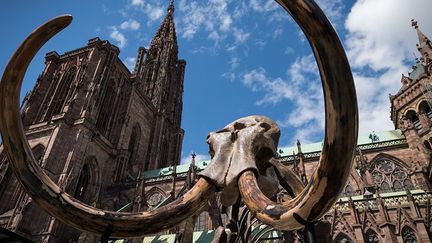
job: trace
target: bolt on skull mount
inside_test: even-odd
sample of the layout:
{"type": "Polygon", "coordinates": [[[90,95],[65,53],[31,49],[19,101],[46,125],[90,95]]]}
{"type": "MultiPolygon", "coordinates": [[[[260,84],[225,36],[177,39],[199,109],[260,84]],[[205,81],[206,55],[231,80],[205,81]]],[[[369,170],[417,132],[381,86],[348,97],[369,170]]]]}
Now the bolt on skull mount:
{"type": "Polygon", "coordinates": [[[224,204],[231,205],[240,195],[252,214],[264,223],[270,225],[279,230],[292,230],[302,228],[305,222],[314,222],[320,219],[336,201],[345,184],[352,166],[352,160],[357,139],[358,125],[358,117],[356,96],[352,74],[344,50],[336,33],[322,11],[313,0],[277,0],[278,3],[292,15],[304,32],[310,43],[321,75],[325,102],[325,137],[319,163],[307,186],[291,200],[283,204],[278,204],[267,198],[273,194],[278,182],[274,180],[274,168],[266,162],[274,155],[279,137],[279,130],[274,122],[262,116],[251,116],[237,120],[218,132],[210,133],[208,140],[211,148],[212,162],[192,189],[176,200],[160,208],[146,212],[123,213],[101,210],[82,203],[60,189],[43,171],[35,160],[25,136],[19,109],[19,94],[25,72],[34,55],[47,41],[71,22],[72,16],[66,15],[57,17],[42,25],[28,36],[13,55],[5,69],[0,85],[0,129],[8,159],[17,178],[35,203],[54,217],[78,229],[98,234],[104,234],[109,228],[112,236],[121,237],[133,237],[156,232],[170,228],[193,215],[206,205],[208,199],[216,189],[221,190],[224,204]]]}

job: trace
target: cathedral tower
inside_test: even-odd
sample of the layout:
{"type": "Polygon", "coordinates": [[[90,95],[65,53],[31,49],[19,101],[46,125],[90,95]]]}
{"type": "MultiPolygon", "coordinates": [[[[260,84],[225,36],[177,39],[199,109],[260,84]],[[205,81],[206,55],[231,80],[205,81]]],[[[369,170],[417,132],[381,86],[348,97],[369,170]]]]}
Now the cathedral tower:
{"type": "MultiPolygon", "coordinates": [[[[22,108],[22,115],[27,137],[35,155],[41,166],[51,179],[63,190],[89,205],[110,210],[117,210],[124,208],[129,211],[135,207],[126,207],[136,195],[136,185],[139,175],[146,170],[161,168],[180,163],[181,148],[184,132],[181,125],[183,85],[186,61],[178,59],[178,48],[173,18],[174,6],[172,1],[167,9],[167,14],[152,41],[149,49],[139,48],[137,62],[132,73],[119,58],[120,49],[106,41],[98,38],[90,39],[86,46],[59,55],[56,51],[45,54],[45,68],[37,80],[34,89],[26,95],[22,108]]],[[[76,240],[81,233],[64,225],[38,208],[22,190],[12,171],[0,144],[0,226],[20,233],[38,242],[60,242],[64,239],[76,240]]]]}
{"type": "Polygon", "coordinates": [[[432,127],[432,77],[431,73],[432,69],[432,63],[430,58],[432,54],[432,48],[431,41],[423,33],[418,26],[417,22],[412,19],[412,25],[415,29],[417,33],[419,41],[417,48],[422,57],[417,60],[408,76],[402,75],[401,81],[402,86],[398,93],[390,96],[391,106],[391,117],[396,129],[400,129],[405,137],[412,152],[410,157],[413,164],[419,164],[420,168],[428,169],[430,163],[432,148],[432,135],[431,131],[432,127]]]}

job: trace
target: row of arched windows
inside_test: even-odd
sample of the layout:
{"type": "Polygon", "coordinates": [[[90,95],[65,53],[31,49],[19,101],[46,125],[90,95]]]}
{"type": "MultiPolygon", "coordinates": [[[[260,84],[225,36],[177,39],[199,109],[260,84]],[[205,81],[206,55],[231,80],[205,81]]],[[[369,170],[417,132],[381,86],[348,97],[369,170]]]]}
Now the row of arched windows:
{"type": "Polygon", "coordinates": [[[423,124],[421,119],[420,116],[422,116],[426,119],[432,119],[432,111],[430,106],[427,101],[422,101],[419,105],[418,112],[412,109],[408,110],[405,114],[405,116],[413,125],[418,132],[422,132],[423,128],[426,124],[423,124]]]}
{"type": "MultiPolygon", "coordinates": [[[[417,243],[418,241],[415,233],[413,229],[407,226],[406,226],[402,228],[401,235],[403,242],[404,243],[417,243]]],[[[378,243],[382,242],[380,239],[379,235],[373,230],[372,229],[368,229],[364,234],[364,242],[367,243],[378,243]]],[[[337,243],[354,243],[355,241],[350,237],[346,234],[342,232],[338,233],[332,242],[337,243]]]]}
{"type": "Polygon", "coordinates": [[[77,69],[74,65],[66,71],[60,78],[59,72],[54,75],[50,75],[47,80],[50,84],[45,96],[37,117],[36,118],[37,121],[45,121],[49,120],[53,116],[61,113],[66,102],[72,97],[73,91],[71,88],[76,76],[77,69]]]}

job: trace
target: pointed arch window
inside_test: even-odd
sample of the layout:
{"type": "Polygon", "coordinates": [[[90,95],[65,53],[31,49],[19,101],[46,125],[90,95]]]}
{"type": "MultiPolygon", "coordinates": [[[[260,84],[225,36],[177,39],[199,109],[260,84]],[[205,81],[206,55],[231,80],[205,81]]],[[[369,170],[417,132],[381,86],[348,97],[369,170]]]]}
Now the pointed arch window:
{"type": "Polygon", "coordinates": [[[392,191],[389,184],[386,182],[382,182],[381,187],[380,185],[381,192],[387,193],[385,192],[390,192],[392,191]]]}
{"type": "Polygon", "coordinates": [[[403,242],[406,243],[418,243],[416,235],[413,230],[409,227],[408,228],[407,226],[403,228],[402,233],[403,242]]]}
{"type": "Polygon", "coordinates": [[[405,190],[405,186],[406,187],[411,190],[414,186],[408,174],[405,169],[393,160],[389,158],[384,157],[377,160],[374,164],[372,175],[375,183],[379,188],[381,192],[401,191],[405,190]]]}
{"type": "Polygon", "coordinates": [[[333,241],[333,243],[353,243],[353,241],[350,237],[345,234],[341,232],[342,233],[339,233],[333,241]]]}
{"type": "Polygon", "coordinates": [[[129,157],[128,165],[127,167],[128,173],[132,173],[134,172],[134,168],[133,167],[135,164],[137,158],[138,150],[141,134],[141,130],[139,124],[135,124],[132,130],[132,131],[128,147],[129,157]]]}
{"type": "Polygon", "coordinates": [[[71,67],[64,75],[60,82],[57,86],[55,92],[54,96],[50,104],[46,117],[49,118],[60,113],[61,113],[63,107],[67,100],[67,97],[71,86],[75,77],[76,73],[76,67],[71,67]]]}
{"type": "Polygon", "coordinates": [[[85,195],[89,184],[90,178],[90,169],[88,165],[89,164],[85,164],[82,169],[78,180],[77,186],[75,190],[74,197],[79,200],[81,200],[83,199],[85,195]]]}
{"type": "Polygon", "coordinates": [[[32,150],[33,154],[34,154],[34,158],[35,158],[39,165],[42,165],[43,155],[44,155],[45,147],[43,145],[39,144],[35,146],[32,150]]]}
{"type": "Polygon", "coordinates": [[[366,232],[365,237],[365,243],[379,243],[380,241],[378,235],[374,230],[370,229],[369,228],[366,232]]]}
{"type": "MultiPolygon", "coordinates": [[[[119,94],[117,99],[115,111],[113,116],[114,118],[111,127],[121,127],[124,122],[125,122],[127,111],[128,102],[130,95],[129,96],[130,91],[130,87],[127,83],[127,79],[124,79],[121,88],[120,86],[119,94]]],[[[110,134],[110,140],[114,145],[118,142],[121,130],[122,129],[113,129],[110,134]]]]}
{"type": "Polygon", "coordinates": [[[407,119],[409,119],[416,129],[417,131],[421,131],[422,129],[422,125],[419,118],[417,113],[413,110],[409,110],[406,114],[407,119]]]}
{"type": "Polygon", "coordinates": [[[45,79],[49,86],[49,87],[45,95],[44,99],[34,122],[43,121],[42,119],[46,120],[48,117],[46,116],[44,117],[48,108],[50,102],[53,96],[55,89],[58,84],[59,74],[57,71],[54,75],[52,74],[47,74],[47,76],[45,79]]]}
{"type": "Polygon", "coordinates": [[[396,180],[393,185],[394,190],[397,191],[402,191],[404,190],[404,186],[402,185],[400,181],[396,180]]]}
{"type": "Polygon", "coordinates": [[[94,156],[90,156],[85,159],[85,163],[81,169],[75,189],[72,188],[74,197],[79,200],[88,204],[94,203],[97,199],[99,190],[100,190],[101,182],[98,163],[94,156]]]}
{"type": "Polygon", "coordinates": [[[422,101],[419,106],[419,108],[420,114],[424,114],[426,116],[430,119],[432,119],[432,111],[430,106],[427,101],[422,101]]]}
{"type": "Polygon", "coordinates": [[[404,182],[404,186],[408,189],[411,190],[415,189],[413,184],[411,180],[410,179],[406,179],[404,182]]]}
{"type": "Polygon", "coordinates": [[[99,114],[96,126],[100,132],[106,136],[108,132],[108,127],[110,119],[112,115],[112,111],[115,103],[116,97],[116,93],[115,84],[114,80],[111,79],[107,86],[104,96],[103,101],[101,105],[99,114]]]}

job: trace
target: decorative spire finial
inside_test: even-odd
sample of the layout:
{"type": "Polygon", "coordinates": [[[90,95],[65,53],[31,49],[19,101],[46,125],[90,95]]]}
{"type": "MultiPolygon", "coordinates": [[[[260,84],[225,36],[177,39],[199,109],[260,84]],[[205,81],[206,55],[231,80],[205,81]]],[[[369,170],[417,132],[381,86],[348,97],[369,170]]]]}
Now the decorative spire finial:
{"type": "Polygon", "coordinates": [[[168,13],[171,14],[174,12],[174,0],[171,0],[169,6],[167,10],[168,13]]]}
{"type": "Polygon", "coordinates": [[[412,24],[417,33],[419,41],[417,45],[416,44],[417,48],[418,49],[422,56],[420,59],[426,62],[426,61],[430,60],[430,59],[432,55],[432,44],[428,37],[421,31],[416,20],[412,19],[414,20],[411,20],[412,24]]]}
{"type": "Polygon", "coordinates": [[[411,20],[412,26],[413,27],[416,29],[418,29],[418,22],[416,20],[413,19],[411,20]]]}

